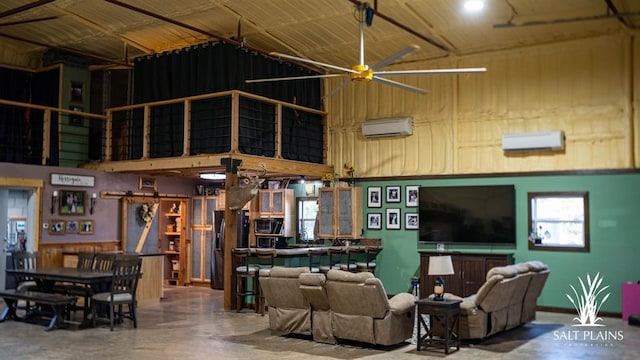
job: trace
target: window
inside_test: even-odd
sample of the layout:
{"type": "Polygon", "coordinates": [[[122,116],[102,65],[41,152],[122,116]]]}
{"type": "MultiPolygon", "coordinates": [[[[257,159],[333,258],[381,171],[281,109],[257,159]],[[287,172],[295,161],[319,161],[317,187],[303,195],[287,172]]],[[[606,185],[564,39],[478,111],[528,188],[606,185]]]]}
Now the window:
{"type": "Polygon", "coordinates": [[[314,243],[315,241],[316,220],[318,212],[318,197],[297,197],[297,243],[314,243]]]}
{"type": "Polygon", "coordinates": [[[549,250],[578,251],[589,252],[589,219],[588,192],[545,192],[543,193],[528,193],[529,232],[529,250],[549,250]]]}

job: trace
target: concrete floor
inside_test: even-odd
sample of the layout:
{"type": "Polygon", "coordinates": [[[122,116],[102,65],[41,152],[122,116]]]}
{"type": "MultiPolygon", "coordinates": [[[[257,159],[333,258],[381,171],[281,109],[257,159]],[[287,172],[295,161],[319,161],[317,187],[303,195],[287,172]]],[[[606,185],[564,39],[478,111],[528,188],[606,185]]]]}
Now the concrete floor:
{"type": "MultiPolygon", "coordinates": [[[[247,310],[240,313],[224,310],[222,304],[222,292],[204,288],[170,288],[161,302],[139,306],[139,326],[135,330],[127,319],[112,332],[105,326],[88,329],[62,329],[46,332],[42,326],[8,320],[0,325],[0,359],[192,359],[306,359],[397,359],[445,358],[442,352],[418,351],[408,342],[395,347],[381,348],[348,344],[332,345],[316,343],[305,338],[272,335],[268,329],[268,315],[263,316],[247,310]]],[[[447,355],[446,359],[640,359],[640,327],[630,326],[620,319],[604,318],[604,327],[572,327],[572,314],[538,313],[536,322],[514,329],[505,336],[491,338],[478,344],[464,344],[460,351],[447,355]]]]}

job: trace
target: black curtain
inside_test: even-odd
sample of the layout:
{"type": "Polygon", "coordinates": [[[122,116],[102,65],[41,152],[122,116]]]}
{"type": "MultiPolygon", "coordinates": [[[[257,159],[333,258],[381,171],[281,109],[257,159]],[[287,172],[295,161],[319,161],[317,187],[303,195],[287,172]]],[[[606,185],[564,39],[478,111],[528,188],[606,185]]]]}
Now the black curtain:
{"type": "MultiPolygon", "coordinates": [[[[224,43],[209,43],[190,48],[136,59],[134,70],[134,103],[142,103],[231,90],[239,90],[316,109],[321,109],[321,83],[319,79],[313,79],[250,84],[244,82],[248,79],[300,76],[317,74],[306,69],[278,61],[248,50],[224,43]]],[[[230,128],[223,126],[224,122],[230,123],[230,105],[224,100],[214,99],[210,101],[195,102],[192,109],[191,154],[228,151],[230,144],[228,138],[230,128]]],[[[272,105],[243,100],[240,112],[240,150],[247,154],[270,156],[275,155],[275,145],[273,141],[275,109],[272,105]]],[[[292,116],[295,121],[288,121],[283,147],[286,151],[286,158],[322,163],[323,136],[321,117],[306,114],[303,118],[292,116]]],[[[182,117],[181,105],[153,113],[151,156],[177,156],[181,154],[182,144],[182,117]]]]}
{"type": "MultiPolygon", "coordinates": [[[[41,164],[43,137],[42,129],[43,123],[43,110],[30,110],[12,106],[0,105],[0,162],[7,162],[33,164],[41,164]]],[[[12,69],[0,68],[0,95],[2,99],[48,106],[57,107],[59,72],[58,68],[42,73],[35,73],[12,69]]],[[[57,113],[52,113],[51,158],[47,163],[57,164],[57,113]]]]}

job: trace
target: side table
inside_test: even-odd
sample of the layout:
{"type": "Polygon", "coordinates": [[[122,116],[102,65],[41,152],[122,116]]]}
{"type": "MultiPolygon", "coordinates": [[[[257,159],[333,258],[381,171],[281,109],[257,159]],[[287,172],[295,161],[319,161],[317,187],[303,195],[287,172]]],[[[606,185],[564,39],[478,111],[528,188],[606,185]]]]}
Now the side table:
{"type": "Polygon", "coordinates": [[[421,347],[439,347],[444,348],[445,354],[460,350],[459,324],[461,300],[449,300],[437,301],[430,299],[421,299],[414,302],[417,306],[416,316],[418,316],[419,322],[417,329],[417,351],[421,351],[421,347]],[[434,338],[433,330],[436,323],[442,326],[445,331],[444,337],[434,338]],[[426,314],[429,318],[429,325],[422,316],[426,314]],[[426,334],[421,335],[421,326],[426,330],[426,334]],[[453,346],[456,350],[449,351],[453,346]]]}

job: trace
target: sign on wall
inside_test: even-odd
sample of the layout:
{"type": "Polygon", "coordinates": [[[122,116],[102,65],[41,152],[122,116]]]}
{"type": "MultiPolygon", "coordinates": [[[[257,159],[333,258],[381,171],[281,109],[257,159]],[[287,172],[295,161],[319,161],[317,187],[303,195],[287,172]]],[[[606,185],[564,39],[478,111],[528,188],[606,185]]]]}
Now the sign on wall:
{"type": "Polygon", "coordinates": [[[95,181],[95,176],[87,176],[68,174],[63,174],[51,173],[51,185],[70,186],[94,187],[95,181]]]}

